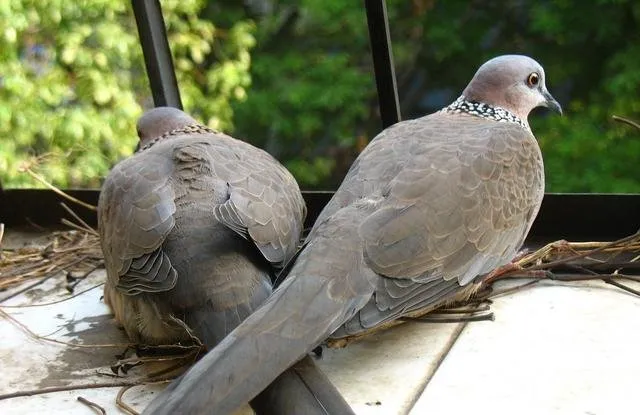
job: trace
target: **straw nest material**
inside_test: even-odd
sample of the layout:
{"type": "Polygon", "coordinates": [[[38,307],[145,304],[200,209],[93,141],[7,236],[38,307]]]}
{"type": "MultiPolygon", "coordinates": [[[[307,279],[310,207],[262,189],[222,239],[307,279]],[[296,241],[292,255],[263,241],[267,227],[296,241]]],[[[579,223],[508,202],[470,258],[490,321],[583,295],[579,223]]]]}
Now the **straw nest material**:
{"type": "Polygon", "coordinates": [[[70,230],[68,231],[55,231],[48,235],[44,244],[38,245],[28,245],[20,248],[10,249],[3,249],[0,253],[0,290],[5,290],[28,280],[39,279],[62,274],[70,280],[75,280],[83,278],[103,264],[102,255],[97,234],[83,230],[70,230]]]}

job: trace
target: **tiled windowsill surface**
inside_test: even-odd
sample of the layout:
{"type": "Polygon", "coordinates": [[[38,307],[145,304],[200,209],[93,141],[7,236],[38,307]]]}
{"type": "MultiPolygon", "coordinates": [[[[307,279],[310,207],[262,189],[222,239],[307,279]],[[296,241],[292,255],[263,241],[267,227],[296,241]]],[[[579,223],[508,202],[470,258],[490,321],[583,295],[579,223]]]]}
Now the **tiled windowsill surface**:
{"type": "MultiPolygon", "coordinates": [[[[554,414],[613,415],[638,413],[635,392],[640,372],[640,299],[603,283],[546,284],[494,300],[495,321],[464,324],[409,323],[366,338],[339,350],[326,350],[319,363],[358,414],[517,414],[554,414]]],[[[76,349],[35,340],[10,321],[0,316],[0,364],[2,375],[0,394],[58,386],[114,381],[96,372],[108,372],[122,348],[76,349]]],[[[69,300],[41,307],[2,309],[36,333],[61,340],[89,344],[127,343],[124,334],[115,327],[101,298],[102,290],[101,286],[69,300]]],[[[121,413],[114,403],[119,388],[106,387],[98,389],[84,389],[0,400],[0,414],[56,413],[91,414],[93,410],[75,400],[79,395],[100,405],[110,414],[121,413]]],[[[51,279],[31,290],[5,301],[9,292],[0,293],[0,306],[48,303],[69,297],[62,277],[51,279]]],[[[123,400],[140,411],[162,386],[131,388],[123,400]]],[[[101,283],[105,273],[99,270],[76,286],[76,293],[101,283]]]]}
{"type": "Polygon", "coordinates": [[[561,284],[547,283],[516,294],[496,299],[492,307],[497,319],[490,323],[474,323],[467,325],[412,410],[411,415],[430,414],[455,414],[534,415],[627,415],[638,414],[638,387],[640,383],[640,298],[601,282],[585,283],[561,284]]]}

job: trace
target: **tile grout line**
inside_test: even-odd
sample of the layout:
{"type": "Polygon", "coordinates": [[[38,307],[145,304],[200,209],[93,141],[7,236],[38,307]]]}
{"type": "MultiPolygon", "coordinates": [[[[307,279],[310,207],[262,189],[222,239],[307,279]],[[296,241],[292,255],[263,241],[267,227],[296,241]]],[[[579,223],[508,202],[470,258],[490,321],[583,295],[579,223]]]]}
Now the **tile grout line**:
{"type": "Polygon", "coordinates": [[[408,406],[404,409],[403,414],[408,415],[424,392],[435,375],[452,348],[459,338],[466,327],[470,322],[460,322],[458,327],[449,340],[446,345],[444,353],[441,353],[433,369],[428,372],[423,382],[419,387],[408,406]]]}

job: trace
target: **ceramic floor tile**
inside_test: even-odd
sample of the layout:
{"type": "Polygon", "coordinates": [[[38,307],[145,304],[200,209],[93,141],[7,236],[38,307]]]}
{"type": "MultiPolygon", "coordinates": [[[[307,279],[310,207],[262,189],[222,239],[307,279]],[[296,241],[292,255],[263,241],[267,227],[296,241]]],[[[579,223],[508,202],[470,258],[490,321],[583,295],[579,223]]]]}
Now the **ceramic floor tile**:
{"type": "Polygon", "coordinates": [[[625,415],[638,413],[636,399],[640,361],[638,354],[640,343],[640,299],[603,283],[567,285],[545,284],[527,291],[497,299],[492,307],[496,316],[495,322],[480,322],[467,325],[412,410],[413,415],[463,414],[467,413],[499,415],[505,414],[581,414],[585,415],[606,414],[625,415]]]}
{"type": "Polygon", "coordinates": [[[344,396],[357,414],[382,414],[389,415],[407,413],[423,389],[426,382],[449,349],[462,328],[462,324],[437,324],[407,323],[360,340],[343,349],[326,349],[318,364],[344,396]]]}

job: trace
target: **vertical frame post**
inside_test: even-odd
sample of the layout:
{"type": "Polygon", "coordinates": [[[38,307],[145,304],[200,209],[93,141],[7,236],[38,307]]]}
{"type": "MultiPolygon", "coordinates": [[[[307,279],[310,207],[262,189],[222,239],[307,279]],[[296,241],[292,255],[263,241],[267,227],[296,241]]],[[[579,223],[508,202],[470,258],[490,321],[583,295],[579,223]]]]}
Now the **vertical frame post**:
{"type": "Polygon", "coordinates": [[[380,110],[383,128],[387,128],[401,120],[399,103],[393,58],[386,6],[385,0],[365,0],[365,3],[371,49],[380,110]]]}
{"type": "Polygon", "coordinates": [[[137,25],[140,41],[143,51],[147,73],[155,106],[168,106],[183,109],[166,32],[165,25],[159,0],[132,0],[132,5],[137,25]]]}

